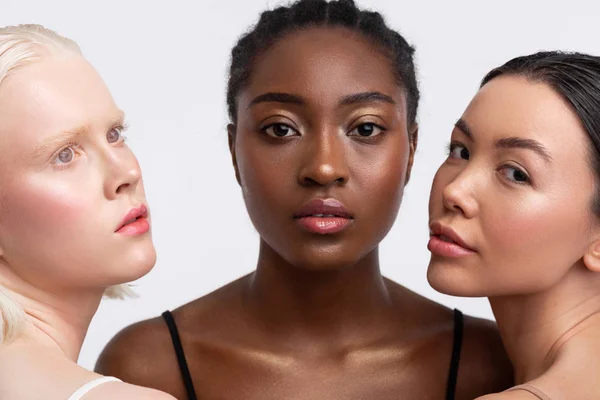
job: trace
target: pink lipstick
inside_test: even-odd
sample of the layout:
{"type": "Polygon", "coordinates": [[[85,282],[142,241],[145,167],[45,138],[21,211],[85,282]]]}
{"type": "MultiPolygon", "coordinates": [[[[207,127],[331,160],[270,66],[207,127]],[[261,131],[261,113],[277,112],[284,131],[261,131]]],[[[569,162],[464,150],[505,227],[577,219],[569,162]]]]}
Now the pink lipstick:
{"type": "Polygon", "coordinates": [[[349,227],[353,221],[353,216],[347,211],[342,203],[337,200],[332,198],[326,199],[314,199],[309,201],[297,212],[293,215],[293,219],[304,229],[310,232],[324,235],[327,234],[334,234],[342,231],[349,227]]]}
{"type": "Polygon", "coordinates": [[[132,236],[139,235],[143,234],[149,231],[150,227],[149,223],[147,219],[148,215],[147,207],[144,204],[131,210],[126,214],[121,223],[115,232],[121,234],[128,236],[132,236]]]}
{"type": "Polygon", "coordinates": [[[436,221],[430,224],[430,239],[427,246],[428,250],[433,254],[444,257],[449,257],[454,258],[466,256],[476,253],[476,251],[472,248],[451,228],[443,225],[439,222],[436,221]]]}

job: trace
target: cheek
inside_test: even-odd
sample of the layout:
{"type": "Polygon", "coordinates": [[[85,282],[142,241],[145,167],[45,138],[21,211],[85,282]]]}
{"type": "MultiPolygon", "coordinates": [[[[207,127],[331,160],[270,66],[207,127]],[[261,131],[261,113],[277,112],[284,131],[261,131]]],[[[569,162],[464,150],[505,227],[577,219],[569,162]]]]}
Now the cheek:
{"type": "Polygon", "coordinates": [[[385,146],[366,148],[359,146],[348,150],[348,163],[350,174],[349,190],[353,192],[356,198],[354,202],[357,206],[361,207],[364,213],[375,213],[372,218],[388,220],[388,225],[392,225],[401,204],[406,180],[408,157],[408,149],[406,144],[397,142],[389,142],[385,146]]]}
{"type": "Polygon", "coordinates": [[[50,180],[32,179],[10,187],[3,197],[2,226],[3,236],[11,242],[19,241],[15,245],[19,246],[34,242],[37,246],[47,242],[57,243],[57,239],[61,237],[72,238],[84,232],[86,227],[89,227],[91,219],[99,213],[90,197],[91,192],[86,186],[76,185],[72,183],[56,182],[50,180]]]}
{"type": "Polygon", "coordinates": [[[430,192],[429,203],[429,213],[430,219],[440,213],[443,208],[443,191],[446,186],[450,181],[450,178],[447,170],[442,163],[437,171],[434,177],[431,188],[430,192]]]}
{"type": "Polygon", "coordinates": [[[491,250],[489,261],[494,264],[502,263],[505,268],[513,264],[520,270],[514,275],[521,277],[528,272],[533,273],[543,273],[549,280],[554,275],[563,273],[582,257],[585,246],[585,219],[581,217],[586,214],[580,200],[564,197],[559,200],[540,195],[530,195],[520,201],[515,201],[495,207],[488,211],[486,220],[481,222],[487,244],[491,250]],[[572,205],[565,208],[565,204],[572,205]]]}
{"type": "Polygon", "coordinates": [[[281,215],[280,210],[289,204],[289,198],[290,188],[296,185],[296,175],[293,169],[298,155],[293,150],[292,145],[268,146],[244,135],[238,135],[238,141],[236,145],[236,158],[240,177],[242,193],[248,214],[256,229],[262,234],[267,234],[274,226],[271,221],[281,215]]]}

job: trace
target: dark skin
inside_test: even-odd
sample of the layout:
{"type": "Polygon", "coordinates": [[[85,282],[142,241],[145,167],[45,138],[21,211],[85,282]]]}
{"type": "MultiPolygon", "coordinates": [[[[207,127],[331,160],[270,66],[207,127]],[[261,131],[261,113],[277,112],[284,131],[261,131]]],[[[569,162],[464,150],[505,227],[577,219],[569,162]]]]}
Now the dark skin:
{"type": "MultiPolygon", "coordinates": [[[[236,125],[229,125],[230,148],[234,167],[250,216],[262,239],[256,271],[206,296],[173,311],[199,399],[207,400],[226,399],[264,400],[277,399],[309,400],[320,399],[445,399],[454,328],[452,311],[384,278],[379,271],[378,245],[394,223],[409,176],[417,141],[417,125],[407,121],[405,93],[392,74],[391,62],[366,38],[341,28],[313,28],[287,35],[258,58],[249,84],[239,95],[236,125]],[[302,229],[292,215],[313,198],[336,198],[353,216],[348,228],[336,234],[319,234],[302,229]],[[262,96],[267,93],[285,94],[290,96],[262,96]]],[[[169,333],[161,317],[128,326],[111,341],[98,360],[97,371],[129,382],[162,390],[180,399],[187,399],[169,333]]],[[[512,385],[512,371],[493,322],[467,317],[456,399],[471,399],[483,394],[502,390],[512,385]]]]}

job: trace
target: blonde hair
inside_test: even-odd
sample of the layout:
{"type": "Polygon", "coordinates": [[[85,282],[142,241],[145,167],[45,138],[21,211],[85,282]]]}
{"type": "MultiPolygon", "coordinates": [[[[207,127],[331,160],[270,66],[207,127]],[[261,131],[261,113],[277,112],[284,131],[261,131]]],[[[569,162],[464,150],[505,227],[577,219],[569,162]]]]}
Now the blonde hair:
{"type": "MultiPolygon", "coordinates": [[[[0,89],[5,79],[17,70],[29,64],[49,57],[70,56],[82,56],[81,51],[78,45],[72,40],[64,37],[40,25],[27,24],[25,25],[0,27],[0,89]]],[[[21,331],[27,320],[25,313],[18,303],[11,299],[7,292],[0,285],[0,343],[6,342],[15,338],[21,331]]],[[[135,292],[126,284],[108,287],[103,295],[110,298],[121,299],[129,297],[136,297],[135,292]]]]}

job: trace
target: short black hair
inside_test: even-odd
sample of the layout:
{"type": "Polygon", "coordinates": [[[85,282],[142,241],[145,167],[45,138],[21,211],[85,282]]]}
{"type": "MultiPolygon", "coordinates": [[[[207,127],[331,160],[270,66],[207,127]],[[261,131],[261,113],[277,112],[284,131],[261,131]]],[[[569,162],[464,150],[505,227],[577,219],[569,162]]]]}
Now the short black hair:
{"type": "Polygon", "coordinates": [[[481,87],[495,78],[504,75],[516,75],[521,76],[533,82],[540,82],[548,85],[568,103],[579,119],[586,131],[591,143],[590,156],[592,167],[596,171],[597,185],[597,192],[594,197],[593,211],[600,216],[600,161],[600,57],[576,52],[554,51],[545,51],[515,58],[492,70],[482,79],[481,87]]]}
{"type": "Polygon", "coordinates": [[[353,0],[340,0],[327,2],[326,0],[299,0],[289,5],[276,8],[262,13],[258,22],[251,30],[242,36],[232,50],[227,92],[228,115],[234,124],[237,119],[237,97],[247,84],[252,72],[256,59],[285,35],[305,28],[327,26],[340,26],[359,33],[378,44],[392,64],[396,79],[405,91],[407,106],[407,124],[415,123],[420,93],[418,88],[413,57],[414,49],[399,33],[389,28],[380,13],[362,10],[356,6],[353,0]]]}

